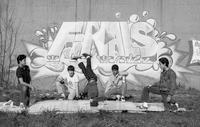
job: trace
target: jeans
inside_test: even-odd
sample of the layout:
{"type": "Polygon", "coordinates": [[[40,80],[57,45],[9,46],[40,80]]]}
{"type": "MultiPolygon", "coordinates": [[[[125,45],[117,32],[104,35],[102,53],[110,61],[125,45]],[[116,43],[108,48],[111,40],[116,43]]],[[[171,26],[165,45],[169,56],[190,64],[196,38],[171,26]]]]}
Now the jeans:
{"type": "Polygon", "coordinates": [[[167,98],[169,94],[170,96],[169,92],[170,91],[166,89],[162,89],[159,84],[155,84],[151,86],[148,86],[144,87],[142,94],[142,98],[141,96],[142,101],[147,102],[149,99],[149,93],[152,93],[157,94],[162,96],[162,101],[165,103],[167,103],[167,98]]]}
{"type": "Polygon", "coordinates": [[[98,91],[97,82],[94,80],[91,81],[90,80],[84,89],[84,95],[85,93],[88,97],[88,99],[92,99],[98,97],[98,91]]]}
{"type": "Polygon", "coordinates": [[[21,93],[20,102],[24,102],[22,103],[26,106],[29,106],[30,100],[30,88],[26,86],[20,86],[21,93]]]}

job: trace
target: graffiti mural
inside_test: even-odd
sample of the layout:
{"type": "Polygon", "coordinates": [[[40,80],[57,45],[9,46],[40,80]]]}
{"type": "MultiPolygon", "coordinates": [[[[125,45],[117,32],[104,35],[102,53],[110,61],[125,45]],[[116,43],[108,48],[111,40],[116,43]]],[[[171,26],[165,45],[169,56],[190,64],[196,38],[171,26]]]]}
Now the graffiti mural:
{"type": "MultiPolygon", "coordinates": [[[[37,30],[35,33],[38,38],[41,45],[40,46],[33,44],[29,43],[25,43],[28,52],[30,57],[29,63],[31,68],[38,71],[34,78],[45,76],[57,75],[63,71],[69,65],[73,65],[76,67],[76,71],[81,75],[81,71],[78,67],[76,61],[71,60],[75,56],[79,56],[84,53],[92,54],[92,67],[104,83],[111,74],[111,68],[112,64],[118,64],[121,71],[126,71],[131,74],[126,78],[130,81],[137,82],[137,80],[134,75],[142,75],[153,78],[158,79],[159,77],[159,70],[158,59],[163,56],[167,57],[170,61],[172,67],[176,72],[179,77],[181,77],[180,72],[188,72],[190,71],[180,66],[176,63],[178,59],[181,55],[175,49],[175,45],[169,46],[167,45],[167,41],[173,41],[177,40],[175,34],[159,31],[157,28],[156,20],[151,18],[147,18],[148,12],[144,11],[142,18],[135,14],[131,15],[127,22],[67,22],[63,22],[59,29],[57,26],[45,28],[47,29],[37,30]]],[[[119,16],[120,14],[115,15],[119,16]]]]}
{"type": "Polygon", "coordinates": [[[190,58],[189,64],[192,65],[199,65],[200,63],[200,41],[196,40],[193,40],[189,42],[190,46],[191,53],[190,58]]]}

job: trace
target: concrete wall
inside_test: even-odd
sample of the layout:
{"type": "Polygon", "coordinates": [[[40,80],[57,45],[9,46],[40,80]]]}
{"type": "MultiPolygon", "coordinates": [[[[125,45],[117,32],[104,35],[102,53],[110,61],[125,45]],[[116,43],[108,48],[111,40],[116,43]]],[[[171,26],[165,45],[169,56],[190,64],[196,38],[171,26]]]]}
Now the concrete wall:
{"type": "MultiPolygon", "coordinates": [[[[80,21],[116,21],[115,14],[117,12],[121,12],[121,16],[120,20],[125,21],[128,19],[131,14],[136,14],[141,15],[144,10],[149,11],[151,17],[155,18],[158,23],[158,27],[162,30],[169,31],[174,33],[185,42],[182,47],[184,50],[188,50],[187,45],[187,41],[192,38],[199,38],[199,23],[200,18],[199,13],[200,4],[199,0],[194,0],[190,1],[186,0],[128,0],[82,0],[77,0],[77,20],[80,21]]],[[[21,39],[26,39],[30,40],[35,37],[32,36],[35,29],[39,29],[50,24],[55,23],[61,24],[64,21],[75,21],[76,13],[76,0],[19,0],[10,0],[12,7],[15,11],[16,17],[23,24],[22,35],[21,39]]]]}
{"type": "MultiPolygon", "coordinates": [[[[200,1],[198,0],[10,0],[11,9],[15,10],[14,11],[14,15],[17,21],[21,23],[21,30],[19,36],[18,44],[15,51],[15,54],[26,53],[26,48],[22,49],[23,45],[21,40],[28,41],[39,45],[38,39],[35,35],[35,31],[50,26],[54,24],[58,24],[58,26],[61,26],[62,22],[75,21],[127,21],[132,14],[136,14],[142,17],[142,12],[146,10],[149,12],[149,16],[155,19],[157,23],[157,29],[160,31],[166,31],[175,34],[179,40],[176,48],[189,54],[183,60],[178,62],[185,68],[199,71],[200,67],[198,66],[185,66],[189,61],[189,57],[192,53],[190,49],[188,41],[192,39],[200,40],[200,23],[199,25],[200,19],[200,1]],[[116,12],[121,12],[121,17],[117,20],[115,16],[116,12]]],[[[199,74],[185,74],[185,80],[189,82],[185,85],[200,89],[199,78],[199,74]]],[[[3,8],[7,0],[0,0],[0,4],[1,4],[3,8]]]]}

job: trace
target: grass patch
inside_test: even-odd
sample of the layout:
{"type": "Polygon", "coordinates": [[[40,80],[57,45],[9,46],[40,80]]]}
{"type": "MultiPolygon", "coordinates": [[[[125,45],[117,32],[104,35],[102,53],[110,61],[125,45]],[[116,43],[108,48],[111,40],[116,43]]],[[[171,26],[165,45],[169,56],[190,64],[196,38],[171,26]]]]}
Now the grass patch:
{"type": "MultiPolygon", "coordinates": [[[[46,111],[39,115],[30,115],[25,112],[20,114],[14,113],[8,113],[0,112],[0,127],[199,127],[200,125],[200,94],[199,90],[191,89],[186,90],[182,89],[176,92],[178,93],[174,97],[180,105],[180,106],[193,111],[183,112],[179,112],[175,113],[171,112],[149,112],[144,114],[140,114],[134,113],[136,114],[126,113],[114,113],[102,111],[98,113],[81,113],[81,112],[73,114],[57,114],[56,111],[50,112],[46,111]]],[[[138,101],[141,95],[141,91],[131,91],[134,97],[130,101],[138,101]]],[[[151,101],[160,101],[161,99],[159,96],[151,95],[151,101]]]]}

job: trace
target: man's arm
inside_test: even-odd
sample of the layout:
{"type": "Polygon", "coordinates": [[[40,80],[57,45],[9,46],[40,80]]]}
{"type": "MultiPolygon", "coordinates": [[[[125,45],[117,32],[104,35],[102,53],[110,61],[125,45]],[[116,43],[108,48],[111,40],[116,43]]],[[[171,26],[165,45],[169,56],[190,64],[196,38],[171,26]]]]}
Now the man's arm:
{"type": "Polygon", "coordinates": [[[64,78],[63,77],[59,75],[56,80],[56,82],[61,82],[59,83],[64,84],[64,78]]]}
{"type": "Polygon", "coordinates": [[[113,82],[113,78],[111,76],[105,84],[105,92],[106,92],[111,88],[113,87],[113,83],[111,82],[113,82]]]}
{"type": "Polygon", "coordinates": [[[123,77],[119,74],[115,77],[117,78],[114,78],[113,82],[112,80],[112,84],[115,86],[118,86],[119,81],[122,80],[123,77]]]}
{"type": "Polygon", "coordinates": [[[172,72],[170,75],[169,84],[170,82],[170,87],[169,91],[170,90],[169,92],[172,96],[175,92],[176,86],[177,85],[176,82],[176,76],[175,72],[172,72]]]}
{"type": "Polygon", "coordinates": [[[76,97],[79,97],[79,77],[80,76],[76,75],[75,82],[76,95],[76,97]]]}
{"type": "Polygon", "coordinates": [[[128,74],[127,72],[120,72],[117,77],[113,82],[114,85],[117,86],[118,86],[119,81],[122,80],[122,82],[125,82],[125,77],[129,75],[128,74]]]}
{"type": "Polygon", "coordinates": [[[76,93],[76,97],[79,97],[79,93],[78,82],[75,82],[75,87],[76,93]]]}
{"type": "Polygon", "coordinates": [[[34,89],[32,85],[25,82],[24,82],[22,78],[19,78],[19,80],[20,84],[21,84],[28,87],[32,89],[34,89]]]}
{"type": "Polygon", "coordinates": [[[176,87],[176,76],[175,72],[171,71],[168,73],[166,74],[168,75],[165,75],[167,79],[160,83],[160,89],[165,92],[169,93],[170,95],[174,95],[174,94],[176,87]]]}

